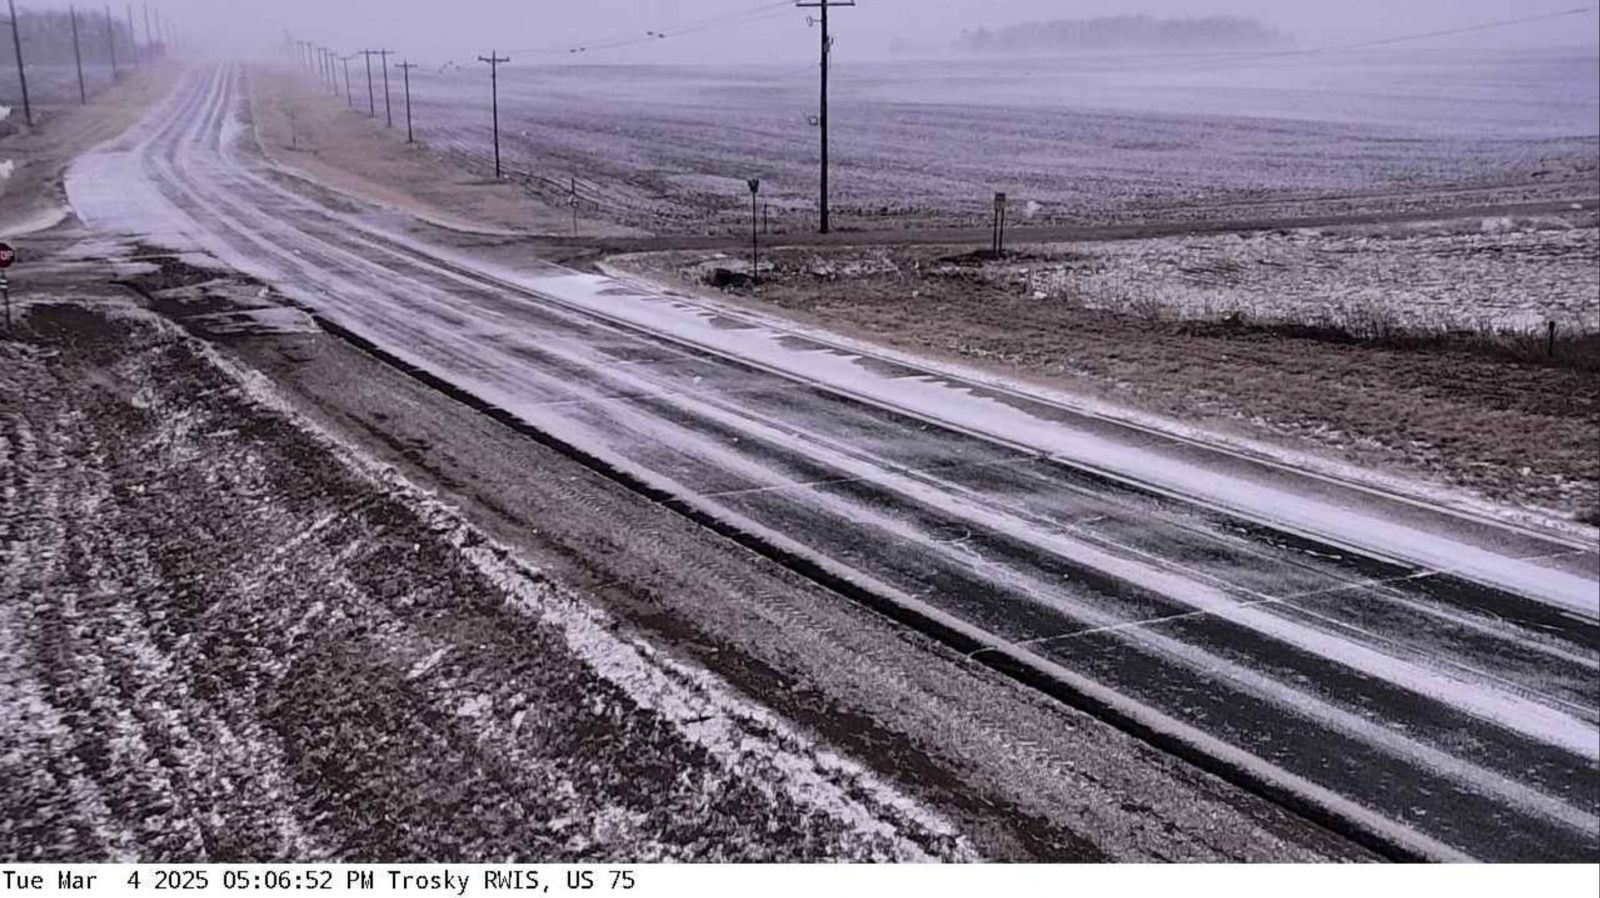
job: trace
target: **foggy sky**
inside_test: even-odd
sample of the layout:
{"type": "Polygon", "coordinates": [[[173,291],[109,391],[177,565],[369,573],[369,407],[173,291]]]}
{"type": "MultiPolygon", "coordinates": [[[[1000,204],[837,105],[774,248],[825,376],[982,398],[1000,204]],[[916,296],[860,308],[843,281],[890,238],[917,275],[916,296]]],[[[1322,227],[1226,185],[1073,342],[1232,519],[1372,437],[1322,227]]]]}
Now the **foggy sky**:
{"type": "MultiPolygon", "coordinates": [[[[156,0],[150,3],[216,55],[262,54],[281,42],[285,31],[343,50],[386,46],[426,62],[466,58],[496,48],[514,54],[514,63],[567,63],[579,58],[563,52],[565,46],[638,36],[649,30],[671,31],[693,21],[751,13],[763,0],[302,0],[156,0]]],[[[1469,25],[1594,4],[1594,0],[1257,0],[1073,0],[859,0],[859,7],[834,11],[836,54],[841,61],[882,56],[896,37],[932,47],[947,45],[966,27],[1003,25],[1039,19],[1139,13],[1161,16],[1236,14],[1251,16],[1292,35],[1301,46],[1318,46],[1469,25]]],[[[646,45],[592,51],[580,58],[587,62],[805,62],[816,57],[816,34],[804,21],[815,10],[773,10],[775,18],[673,37],[646,45]]],[[[1467,37],[1433,39],[1416,46],[1600,44],[1600,16],[1591,15],[1507,28],[1467,37]]],[[[65,8],[71,0],[19,0],[22,8],[65,8]]],[[[76,7],[103,14],[104,0],[76,0],[76,7]]],[[[113,14],[123,16],[127,0],[112,3],[113,14]]],[[[132,5],[142,31],[142,2],[132,5]]]]}

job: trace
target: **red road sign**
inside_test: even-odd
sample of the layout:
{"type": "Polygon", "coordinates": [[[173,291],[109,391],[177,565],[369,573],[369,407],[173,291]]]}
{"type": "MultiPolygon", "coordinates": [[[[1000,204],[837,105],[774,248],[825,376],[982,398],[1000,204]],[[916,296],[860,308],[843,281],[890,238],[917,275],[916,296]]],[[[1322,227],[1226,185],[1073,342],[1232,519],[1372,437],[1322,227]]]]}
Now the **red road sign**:
{"type": "Polygon", "coordinates": [[[16,260],[16,251],[8,244],[0,243],[0,269],[4,269],[10,267],[16,260]]]}

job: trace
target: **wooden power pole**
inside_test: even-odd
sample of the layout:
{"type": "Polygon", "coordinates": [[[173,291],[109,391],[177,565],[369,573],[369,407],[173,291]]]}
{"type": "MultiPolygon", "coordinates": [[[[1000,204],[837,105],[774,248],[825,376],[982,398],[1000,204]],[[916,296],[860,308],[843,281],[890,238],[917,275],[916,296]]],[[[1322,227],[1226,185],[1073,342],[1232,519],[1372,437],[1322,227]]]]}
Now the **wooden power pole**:
{"type": "Polygon", "coordinates": [[[87,105],[86,87],[83,72],[82,57],[77,18],[74,6],[69,5],[69,17],[73,39],[73,44],[78,83],[80,88],[80,101],[82,105],[87,105]]]}
{"type": "Polygon", "coordinates": [[[343,67],[345,86],[345,90],[347,97],[347,104],[352,110],[354,109],[353,92],[351,86],[351,79],[349,69],[349,62],[360,54],[353,54],[340,57],[343,67]]]}
{"type": "Polygon", "coordinates": [[[9,14],[16,62],[24,109],[25,123],[31,128],[33,124],[33,120],[31,112],[31,104],[26,77],[25,67],[20,38],[20,27],[15,7],[15,0],[8,0],[9,14]]]}
{"type": "Polygon", "coordinates": [[[510,62],[509,57],[498,57],[495,51],[491,51],[490,57],[478,57],[479,61],[490,64],[491,71],[494,152],[495,156],[495,174],[498,181],[502,176],[502,172],[498,120],[498,95],[497,76],[498,64],[510,62]]]}
{"type": "Polygon", "coordinates": [[[830,60],[832,41],[830,36],[828,10],[834,7],[851,7],[856,5],[854,0],[797,0],[796,6],[802,8],[818,8],[820,12],[821,45],[820,56],[820,110],[819,114],[820,136],[820,233],[826,234],[830,232],[829,187],[829,159],[828,94],[830,60]]]}
{"type": "Polygon", "coordinates": [[[407,130],[407,143],[414,143],[414,137],[412,121],[411,93],[409,83],[409,71],[417,67],[416,64],[405,61],[396,66],[403,71],[405,99],[405,106],[407,130]]]}
{"type": "Polygon", "coordinates": [[[116,55],[115,24],[108,4],[105,11],[108,46],[114,82],[120,80],[116,55]]]}
{"type": "Polygon", "coordinates": [[[388,75],[387,57],[396,51],[386,49],[372,51],[381,57],[383,70],[383,84],[385,92],[386,116],[386,127],[393,128],[393,120],[391,98],[388,75]]]}
{"type": "Polygon", "coordinates": [[[133,53],[133,65],[141,65],[144,60],[137,37],[137,32],[131,2],[125,6],[126,19],[129,30],[129,38],[133,53]]]}
{"type": "Polygon", "coordinates": [[[369,97],[369,118],[375,118],[375,98],[371,67],[371,58],[379,51],[367,50],[363,50],[358,52],[365,58],[366,74],[369,97]]]}

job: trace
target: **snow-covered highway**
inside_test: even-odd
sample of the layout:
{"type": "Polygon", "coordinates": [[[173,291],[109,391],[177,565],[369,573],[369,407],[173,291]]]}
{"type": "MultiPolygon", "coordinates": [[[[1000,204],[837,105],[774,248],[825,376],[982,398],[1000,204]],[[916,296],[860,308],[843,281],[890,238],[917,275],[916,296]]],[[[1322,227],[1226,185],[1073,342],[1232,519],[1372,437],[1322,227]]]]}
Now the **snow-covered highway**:
{"type": "Polygon", "coordinates": [[[67,179],[73,210],[91,228],[204,254],[259,279],[396,358],[512,415],[719,528],[833,586],[873,600],[989,662],[1314,817],[1407,854],[1443,858],[1594,860],[1600,857],[1596,767],[1600,757],[1600,584],[1593,546],[1433,508],[1186,440],[1076,412],[1040,397],[963,380],[627,283],[533,261],[513,266],[398,232],[277,172],[252,145],[240,69],[195,70],[129,134],[78,161],[67,179]]]}

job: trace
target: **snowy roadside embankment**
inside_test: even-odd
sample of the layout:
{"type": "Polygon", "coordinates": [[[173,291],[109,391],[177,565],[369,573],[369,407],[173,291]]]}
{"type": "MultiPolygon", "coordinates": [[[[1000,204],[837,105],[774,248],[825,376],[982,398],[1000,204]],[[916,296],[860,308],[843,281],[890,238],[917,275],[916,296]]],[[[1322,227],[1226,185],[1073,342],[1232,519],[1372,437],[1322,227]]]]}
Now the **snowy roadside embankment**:
{"type": "Polygon", "coordinates": [[[27,340],[0,343],[0,458],[4,458],[0,626],[0,854],[13,859],[232,860],[482,860],[500,858],[763,860],[968,858],[971,852],[942,820],[703,673],[663,657],[392,473],[317,434],[254,376],[234,369],[200,344],[139,316],[108,319],[79,309],[35,307],[27,340]]]}

